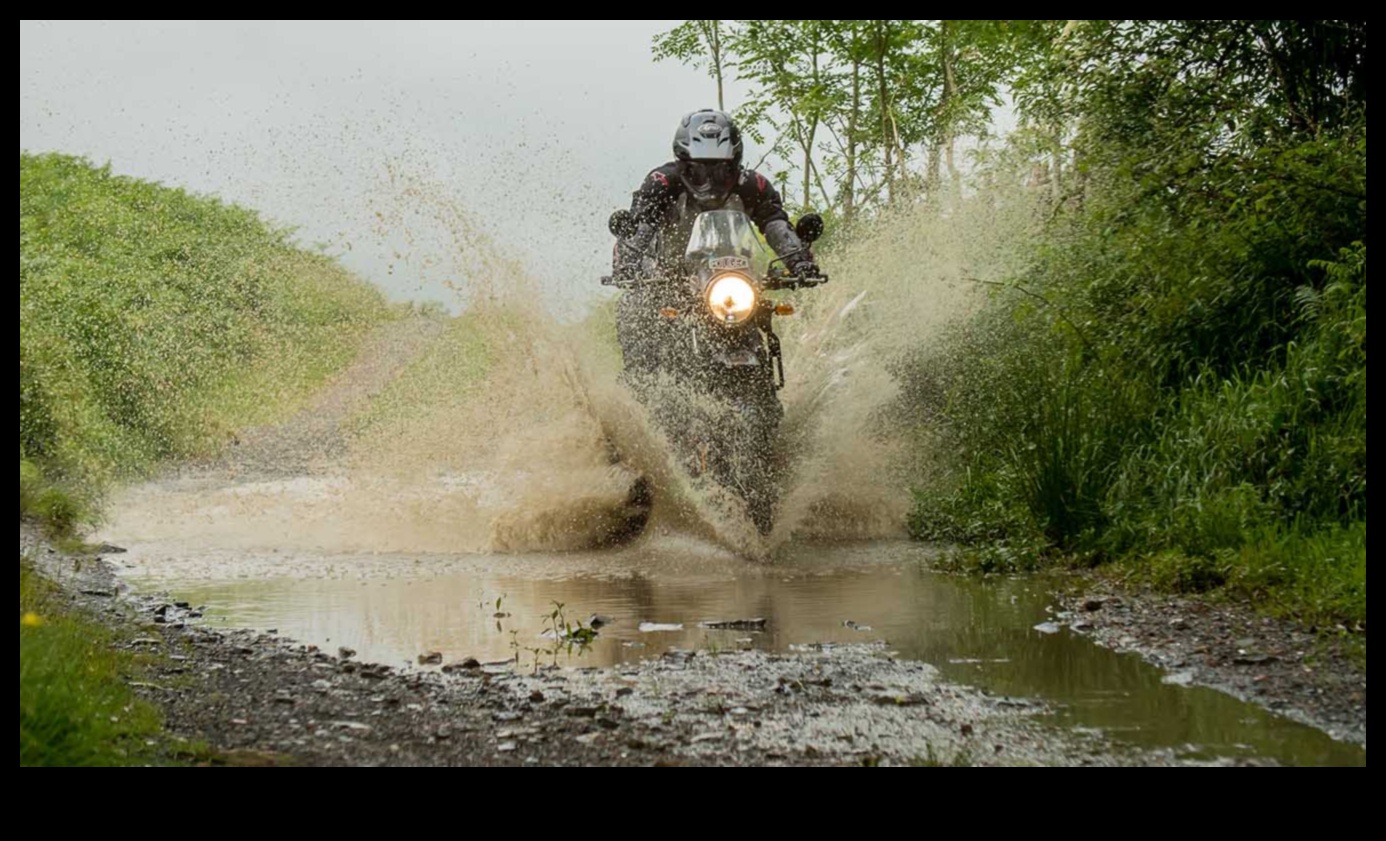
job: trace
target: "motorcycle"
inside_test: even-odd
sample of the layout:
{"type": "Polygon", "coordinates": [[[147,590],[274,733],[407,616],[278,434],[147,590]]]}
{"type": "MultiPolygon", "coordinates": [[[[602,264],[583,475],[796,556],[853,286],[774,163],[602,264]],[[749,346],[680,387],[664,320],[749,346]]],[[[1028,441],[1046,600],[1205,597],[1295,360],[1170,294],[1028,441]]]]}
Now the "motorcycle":
{"type": "MultiPolygon", "coordinates": [[[[816,287],[828,281],[828,276],[804,277],[787,273],[783,263],[792,253],[774,259],[745,212],[735,208],[688,214],[673,236],[688,235],[681,255],[658,241],[652,250],[664,258],[645,257],[639,279],[606,277],[601,283],[625,290],[617,310],[617,328],[623,354],[623,377],[682,456],[689,473],[696,478],[707,477],[740,499],[760,534],[771,532],[779,492],[775,446],[783,411],[777,393],[785,384],[781,344],[773,320],[794,314],[793,305],[770,298],[768,292],[816,287]]],[[[806,249],[823,234],[823,220],[816,214],[805,214],[795,228],[806,249]]],[[[635,236],[637,225],[629,212],[620,210],[611,217],[608,228],[620,242],[635,236]]]]}

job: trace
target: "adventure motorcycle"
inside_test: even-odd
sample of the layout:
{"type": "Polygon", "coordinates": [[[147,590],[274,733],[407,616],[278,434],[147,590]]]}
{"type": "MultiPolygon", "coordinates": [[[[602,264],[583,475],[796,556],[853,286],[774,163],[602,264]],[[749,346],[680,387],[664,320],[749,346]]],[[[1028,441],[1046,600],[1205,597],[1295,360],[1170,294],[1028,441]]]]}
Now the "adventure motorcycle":
{"type": "MultiPolygon", "coordinates": [[[[794,307],[766,296],[771,291],[815,287],[829,278],[789,275],[782,266],[787,255],[773,259],[744,210],[724,209],[686,214],[671,236],[688,235],[682,253],[671,253],[668,242],[656,242],[653,256],[645,256],[639,279],[602,278],[602,283],[626,290],[618,305],[617,326],[623,354],[625,380],[675,446],[692,475],[707,477],[743,500],[749,516],[762,535],[771,531],[778,494],[774,444],[783,412],[777,393],[785,383],[780,341],[773,328],[774,317],[793,315],[794,307]]],[[[822,235],[823,221],[814,213],[800,219],[795,229],[805,248],[822,235]]],[[[635,234],[636,224],[628,211],[617,211],[608,224],[613,235],[624,242],[635,234]]]]}

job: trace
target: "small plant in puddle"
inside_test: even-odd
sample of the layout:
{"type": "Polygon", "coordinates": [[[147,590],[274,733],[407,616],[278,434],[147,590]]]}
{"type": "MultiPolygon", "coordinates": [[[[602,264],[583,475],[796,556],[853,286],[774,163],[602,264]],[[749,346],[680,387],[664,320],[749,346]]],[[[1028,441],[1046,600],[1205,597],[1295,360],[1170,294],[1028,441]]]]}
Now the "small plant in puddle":
{"type": "Polygon", "coordinates": [[[515,662],[519,663],[522,654],[529,654],[533,659],[533,671],[538,672],[544,660],[548,659],[553,667],[557,667],[559,655],[566,654],[570,657],[575,653],[580,656],[586,652],[598,636],[598,631],[582,621],[568,621],[565,603],[554,601],[553,610],[541,617],[545,627],[539,636],[548,641],[548,646],[527,647],[520,644],[517,630],[510,631],[511,638],[510,647],[515,654],[515,662]]]}
{"type": "Polygon", "coordinates": [[[579,656],[585,653],[598,636],[598,632],[581,621],[570,622],[566,616],[564,603],[553,601],[553,610],[545,618],[546,628],[542,636],[550,641],[550,647],[543,652],[551,657],[553,665],[557,666],[559,653],[565,653],[571,658],[575,650],[579,656]]]}
{"type": "Polygon", "coordinates": [[[489,596],[483,595],[476,605],[478,612],[491,611],[494,619],[503,619],[510,618],[511,614],[504,610],[504,604],[509,595],[503,594],[497,597],[492,601],[489,596]]]}
{"type": "Polygon", "coordinates": [[[514,654],[514,660],[517,666],[520,664],[522,654],[529,654],[533,657],[532,671],[536,673],[539,671],[542,657],[547,653],[546,650],[540,647],[524,647],[518,642],[518,630],[511,630],[510,633],[511,638],[510,647],[514,654]]]}

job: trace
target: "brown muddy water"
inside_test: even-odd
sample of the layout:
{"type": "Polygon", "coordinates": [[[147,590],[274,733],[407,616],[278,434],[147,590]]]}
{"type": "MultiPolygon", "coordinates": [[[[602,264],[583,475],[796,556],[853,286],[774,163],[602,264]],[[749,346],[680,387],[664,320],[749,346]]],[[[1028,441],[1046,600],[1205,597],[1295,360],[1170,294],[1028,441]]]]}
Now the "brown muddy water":
{"type": "Polygon", "coordinates": [[[725,650],[748,646],[777,652],[830,643],[885,640],[902,656],[936,665],[947,678],[1005,696],[1040,699],[1053,708],[1053,726],[1103,731],[1109,738],[1146,747],[1165,747],[1191,757],[1259,757],[1296,765],[1365,765],[1365,751],[1210,689],[1185,686],[1135,656],[1114,653],[1070,632],[1044,633],[1035,628],[1051,618],[1052,593],[1044,579],[977,581],[927,571],[932,550],[915,544],[885,541],[836,547],[799,545],[781,550],[771,563],[750,563],[705,541],[657,533],[626,549],[598,553],[509,556],[330,555],[305,552],[202,551],[178,541],[133,545],[119,563],[132,586],[206,606],[209,622],[268,631],[328,649],[351,648],[364,659],[396,665],[417,664],[419,654],[437,652],[449,663],[472,657],[486,663],[519,657],[521,669],[554,658],[549,616],[560,603],[569,622],[606,619],[592,646],[556,654],[559,666],[596,668],[660,655],[671,648],[725,650]],[[764,628],[719,629],[713,624],[763,618],[764,628]]]}

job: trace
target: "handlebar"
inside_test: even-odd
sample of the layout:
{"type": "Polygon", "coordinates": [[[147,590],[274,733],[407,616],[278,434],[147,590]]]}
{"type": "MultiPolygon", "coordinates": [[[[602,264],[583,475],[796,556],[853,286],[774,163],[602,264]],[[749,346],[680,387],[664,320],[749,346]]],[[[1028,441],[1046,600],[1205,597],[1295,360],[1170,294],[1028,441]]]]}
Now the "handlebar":
{"type": "Polygon", "coordinates": [[[792,290],[814,288],[829,282],[829,275],[823,274],[803,277],[782,272],[772,272],[765,279],[765,289],[770,290],[792,290]]]}
{"type": "MultiPolygon", "coordinates": [[[[770,272],[762,280],[763,287],[767,291],[809,289],[828,283],[830,278],[825,274],[809,277],[800,277],[781,272],[770,272]]],[[[609,275],[600,277],[600,285],[623,289],[635,288],[643,284],[640,279],[622,279],[609,275]]]]}

